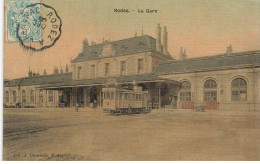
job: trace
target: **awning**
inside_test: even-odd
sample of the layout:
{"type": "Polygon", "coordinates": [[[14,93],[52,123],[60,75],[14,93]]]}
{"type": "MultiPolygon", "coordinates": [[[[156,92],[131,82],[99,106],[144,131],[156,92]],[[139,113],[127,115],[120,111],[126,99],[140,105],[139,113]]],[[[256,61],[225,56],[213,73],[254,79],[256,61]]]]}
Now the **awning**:
{"type": "Polygon", "coordinates": [[[180,82],[173,80],[162,78],[159,77],[155,75],[136,75],[134,76],[130,76],[116,77],[102,78],[96,79],[80,80],[66,81],[58,83],[52,84],[48,84],[39,86],[39,88],[47,89],[51,89],[68,88],[73,87],[92,86],[103,86],[110,82],[111,81],[115,82],[118,84],[123,84],[136,83],[136,84],[140,83],[144,83],[161,82],[175,84],[180,84],[180,82]]]}

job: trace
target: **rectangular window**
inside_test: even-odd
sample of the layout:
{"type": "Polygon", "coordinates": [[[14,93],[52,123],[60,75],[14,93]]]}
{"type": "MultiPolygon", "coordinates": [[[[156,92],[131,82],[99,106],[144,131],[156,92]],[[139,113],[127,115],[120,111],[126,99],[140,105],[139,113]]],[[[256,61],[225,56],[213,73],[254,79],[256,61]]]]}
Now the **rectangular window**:
{"type": "Polygon", "coordinates": [[[111,99],[114,99],[114,93],[111,93],[111,99]]]}
{"type": "Polygon", "coordinates": [[[16,92],[14,90],[13,95],[13,102],[16,102],[16,92]]]}
{"type": "Polygon", "coordinates": [[[140,73],[143,69],[143,59],[138,59],[138,73],[140,73]]]}
{"type": "Polygon", "coordinates": [[[124,74],[126,70],[126,62],[125,61],[121,61],[121,74],[124,74]]]}
{"type": "Polygon", "coordinates": [[[124,100],[127,100],[128,94],[126,92],[124,95],[124,100]]]}
{"type": "Polygon", "coordinates": [[[53,102],[53,91],[48,91],[48,102],[53,102]]]}
{"type": "Polygon", "coordinates": [[[77,78],[80,79],[81,71],[82,67],[78,67],[77,78]]]}
{"type": "Polygon", "coordinates": [[[90,74],[92,78],[95,77],[95,65],[91,65],[90,68],[90,74]]]}
{"type": "Polygon", "coordinates": [[[109,74],[109,63],[105,63],[105,76],[108,76],[109,74]]]}
{"type": "Polygon", "coordinates": [[[110,92],[107,92],[107,99],[110,99],[110,92]]]}
{"type": "Polygon", "coordinates": [[[30,102],[33,103],[34,101],[34,91],[32,89],[30,92],[30,102]]]}
{"type": "Polygon", "coordinates": [[[120,100],[123,100],[123,93],[120,93],[120,100]]]}

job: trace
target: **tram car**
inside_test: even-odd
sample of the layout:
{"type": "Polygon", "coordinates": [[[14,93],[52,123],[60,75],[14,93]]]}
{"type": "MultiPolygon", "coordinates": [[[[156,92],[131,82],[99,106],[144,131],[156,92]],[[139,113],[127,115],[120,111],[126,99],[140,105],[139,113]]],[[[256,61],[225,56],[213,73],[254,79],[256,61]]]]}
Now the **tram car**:
{"type": "Polygon", "coordinates": [[[102,88],[102,95],[103,103],[102,107],[104,111],[108,111],[113,114],[134,114],[147,113],[151,111],[150,94],[149,96],[148,91],[142,91],[142,87],[135,86],[132,90],[120,88],[111,87],[107,88],[102,88]]]}

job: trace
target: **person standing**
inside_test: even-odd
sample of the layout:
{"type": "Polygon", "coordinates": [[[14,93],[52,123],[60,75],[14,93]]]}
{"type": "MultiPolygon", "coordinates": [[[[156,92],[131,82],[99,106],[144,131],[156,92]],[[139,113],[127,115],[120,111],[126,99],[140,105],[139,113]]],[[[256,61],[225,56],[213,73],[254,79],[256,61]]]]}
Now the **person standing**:
{"type": "Polygon", "coordinates": [[[78,112],[79,104],[77,102],[75,106],[75,111],[78,112]]]}
{"type": "Polygon", "coordinates": [[[128,114],[131,114],[132,112],[132,108],[130,104],[128,106],[128,114]]]}

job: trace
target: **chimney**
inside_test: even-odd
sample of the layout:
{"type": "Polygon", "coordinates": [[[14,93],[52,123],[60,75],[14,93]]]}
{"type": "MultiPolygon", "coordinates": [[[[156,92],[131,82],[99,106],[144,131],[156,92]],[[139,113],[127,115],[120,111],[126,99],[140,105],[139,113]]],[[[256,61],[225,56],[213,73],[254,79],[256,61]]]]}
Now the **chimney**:
{"type": "Polygon", "coordinates": [[[60,70],[60,74],[63,74],[63,68],[61,66],[60,70]]]}
{"type": "Polygon", "coordinates": [[[89,46],[88,40],[86,39],[84,39],[83,42],[83,48],[85,48],[89,46]]]}
{"type": "Polygon", "coordinates": [[[181,47],[181,50],[179,54],[179,60],[183,60],[186,59],[186,50],[182,48],[184,47],[181,47]]]}
{"type": "Polygon", "coordinates": [[[163,53],[165,54],[169,53],[167,51],[167,35],[168,35],[166,26],[164,26],[163,35],[163,53]]]}
{"type": "Polygon", "coordinates": [[[156,35],[156,50],[160,52],[161,52],[161,30],[160,23],[157,24],[156,35]]]}
{"type": "Polygon", "coordinates": [[[69,72],[69,68],[67,64],[66,63],[65,73],[68,73],[69,72]]]}
{"type": "Polygon", "coordinates": [[[233,49],[231,44],[230,47],[229,45],[226,49],[226,54],[229,55],[233,53],[233,49]]]}
{"type": "Polygon", "coordinates": [[[47,75],[47,72],[45,68],[43,74],[43,75],[47,75]]]}

